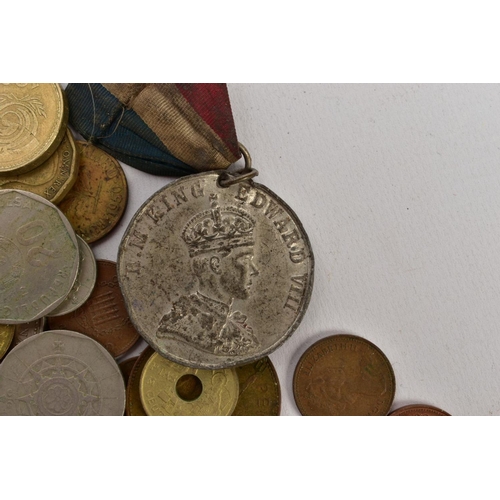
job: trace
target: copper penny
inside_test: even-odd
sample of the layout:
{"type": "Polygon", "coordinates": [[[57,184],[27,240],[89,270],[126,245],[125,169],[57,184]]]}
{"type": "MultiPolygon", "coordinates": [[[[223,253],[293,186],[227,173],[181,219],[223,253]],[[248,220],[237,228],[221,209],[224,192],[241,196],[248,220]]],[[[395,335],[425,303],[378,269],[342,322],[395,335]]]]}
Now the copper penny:
{"type": "Polygon", "coordinates": [[[76,144],[80,159],[80,165],[78,177],[74,185],[59,206],[71,223],[76,233],[88,243],[94,242],[106,235],[114,228],[123,215],[128,199],[128,191],[126,178],[122,168],[117,160],[102,150],[88,143],[77,141],[76,144]]]}
{"type": "Polygon", "coordinates": [[[279,416],[281,405],[281,394],[279,381],[274,366],[269,358],[265,357],[255,362],[235,368],[239,379],[239,398],[232,416],[279,416]]]}
{"type": "Polygon", "coordinates": [[[451,416],[448,413],[438,408],[429,405],[419,404],[414,404],[410,405],[407,405],[397,409],[390,413],[390,416],[451,416]]]}
{"type": "Polygon", "coordinates": [[[124,353],[135,344],[140,336],[133,326],[126,310],[123,298],[118,283],[116,268],[116,263],[104,260],[97,260],[97,278],[95,287],[89,298],[81,307],[69,314],[48,318],[49,329],[62,329],[75,331],[85,334],[100,343],[116,358],[124,353]]]}
{"type": "Polygon", "coordinates": [[[377,346],[365,339],[352,335],[333,335],[320,340],[307,349],[300,359],[294,372],[293,389],[296,403],[302,415],[328,415],[351,416],[387,415],[394,399],[395,391],[395,376],[389,360],[377,346]]]}
{"type": "Polygon", "coordinates": [[[149,359],[155,352],[149,345],[141,354],[134,365],[128,381],[126,395],[126,415],[131,416],[147,416],[142,404],[140,396],[140,381],[143,369],[149,359]]]}
{"type": "Polygon", "coordinates": [[[138,358],[139,357],[134,357],[123,361],[119,363],[119,367],[124,379],[125,385],[127,385],[133,367],[138,358]]]}

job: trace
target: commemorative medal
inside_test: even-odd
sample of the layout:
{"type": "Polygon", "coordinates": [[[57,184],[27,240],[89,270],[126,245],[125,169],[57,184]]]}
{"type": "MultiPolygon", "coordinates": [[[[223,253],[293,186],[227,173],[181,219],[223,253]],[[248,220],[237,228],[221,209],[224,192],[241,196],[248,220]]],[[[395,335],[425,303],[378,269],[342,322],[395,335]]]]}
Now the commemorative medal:
{"type": "Polygon", "coordinates": [[[312,291],[314,268],[313,254],[307,234],[292,209],[274,193],[251,179],[256,174],[247,151],[241,146],[246,162],[245,170],[235,174],[211,172],[184,177],[164,187],[146,201],[132,219],[120,245],[118,261],[119,281],[132,322],[143,337],[158,353],[172,361],[191,367],[213,370],[251,363],[273,352],[295,331],[306,311],[312,291]]]}

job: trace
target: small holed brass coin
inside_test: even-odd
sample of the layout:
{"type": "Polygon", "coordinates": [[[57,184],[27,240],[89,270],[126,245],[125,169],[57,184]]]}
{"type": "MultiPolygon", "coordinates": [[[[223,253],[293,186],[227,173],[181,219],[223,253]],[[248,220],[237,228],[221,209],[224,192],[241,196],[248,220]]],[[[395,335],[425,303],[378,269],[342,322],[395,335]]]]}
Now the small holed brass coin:
{"type": "Polygon", "coordinates": [[[143,204],[132,219],[121,242],[118,256],[119,280],[131,318],[143,338],[161,355],[175,362],[195,368],[216,369],[251,363],[275,350],[292,335],[305,314],[312,292],[314,261],[308,237],[294,212],[276,195],[262,185],[248,181],[220,188],[218,173],[205,173],[185,177],[162,188],[143,204]]]}
{"type": "Polygon", "coordinates": [[[145,350],[140,355],[133,367],[128,381],[126,394],[127,398],[126,407],[126,415],[131,416],[148,416],[144,410],[140,396],[140,381],[143,369],[149,359],[155,352],[151,347],[147,346],[145,350]]]}
{"type": "Polygon", "coordinates": [[[180,365],[162,357],[155,352],[147,362],[143,370],[140,383],[141,400],[146,413],[151,416],[167,415],[188,416],[202,415],[207,416],[224,416],[231,415],[237,403],[239,387],[238,378],[234,369],[214,370],[206,370],[194,369],[180,365]]]}
{"type": "Polygon", "coordinates": [[[395,376],[390,362],[380,349],[368,340],[352,335],[335,335],[320,340],[307,349],[300,359],[295,370],[293,382],[293,391],[297,406],[302,415],[383,416],[388,414],[395,395],[395,376]]]}
{"type": "Polygon", "coordinates": [[[95,341],[79,333],[68,331],[47,331],[24,341],[12,350],[5,358],[0,366],[0,415],[35,415],[60,416],[123,415],[125,404],[125,386],[119,367],[107,351],[95,341]]]}
{"type": "Polygon", "coordinates": [[[77,236],[80,254],[80,264],[78,273],[72,289],[66,298],[57,308],[50,312],[48,316],[58,316],[70,313],[82,306],[90,296],[95,286],[97,274],[97,264],[93,253],[90,247],[81,237],[77,236]]]}
{"type": "Polygon", "coordinates": [[[271,360],[267,357],[247,365],[241,366],[235,368],[239,381],[239,395],[238,402],[232,416],[279,416],[281,405],[281,394],[279,380],[271,360]]]}
{"type": "Polygon", "coordinates": [[[42,318],[26,323],[15,325],[15,329],[14,338],[11,347],[15,347],[20,343],[25,340],[44,331],[46,319],[43,316],[42,318]]]}
{"type": "Polygon", "coordinates": [[[67,132],[58,148],[52,156],[46,160],[43,164],[28,172],[21,174],[14,173],[0,176],[0,188],[5,189],[20,189],[34,193],[56,204],[63,199],[75,182],[77,178],[79,164],[77,155],[76,146],[71,131],[67,128],[67,132]]]}
{"type": "Polygon", "coordinates": [[[412,405],[407,405],[403,407],[397,409],[390,413],[389,416],[450,416],[450,414],[436,407],[428,405],[418,404],[414,404],[412,405]]]}
{"type": "Polygon", "coordinates": [[[0,358],[1,360],[8,350],[13,340],[15,331],[15,325],[0,325],[0,358]]]}
{"type": "Polygon", "coordinates": [[[14,172],[19,174],[31,170],[41,164],[51,156],[58,147],[66,132],[68,112],[63,92],[60,86],[54,82],[47,84],[0,84],[0,174],[14,172]]]}
{"type": "Polygon", "coordinates": [[[122,168],[117,160],[102,150],[88,143],[77,141],[77,149],[79,153],[80,162],[79,173],[76,181],[72,188],[59,205],[61,209],[70,221],[76,233],[88,243],[95,242],[110,232],[120,220],[124,212],[128,199],[128,191],[126,178],[122,168]]]}
{"type": "Polygon", "coordinates": [[[37,195],[23,191],[13,190],[0,190],[0,324],[17,324],[30,322],[45,316],[62,302],[70,291],[75,281],[79,265],[79,250],[75,234],[65,216],[51,203],[37,195]]]}
{"type": "Polygon", "coordinates": [[[87,301],[79,308],[70,313],[58,316],[48,316],[48,324],[50,329],[65,329],[79,332],[89,336],[105,347],[115,358],[123,354],[134,345],[139,338],[139,334],[135,329],[128,315],[118,282],[115,262],[103,260],[97,260],[97,277],[95,286],[87,301]]]}

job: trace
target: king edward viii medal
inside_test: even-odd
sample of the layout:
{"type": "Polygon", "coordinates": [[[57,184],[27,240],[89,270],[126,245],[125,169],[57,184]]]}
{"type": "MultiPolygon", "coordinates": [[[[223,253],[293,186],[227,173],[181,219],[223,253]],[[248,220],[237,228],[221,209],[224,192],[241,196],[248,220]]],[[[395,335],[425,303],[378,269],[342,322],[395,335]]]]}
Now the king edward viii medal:
{"type": "Polygon", "coordinates": [[[278,197],[264,186],[245,179],[245,174],[222,187],[221,174],[212,172],[189,176],[167,185],[147,200],[132,219],[120,246],[118,262],[120,283],[131,319],[142,336],[158,353],[175,362],[195,368],[220,369],[252,362],[275,350],[295,331],[307,309],[313,286],[314,260],[308,237],[294,212],[278,197]]]}

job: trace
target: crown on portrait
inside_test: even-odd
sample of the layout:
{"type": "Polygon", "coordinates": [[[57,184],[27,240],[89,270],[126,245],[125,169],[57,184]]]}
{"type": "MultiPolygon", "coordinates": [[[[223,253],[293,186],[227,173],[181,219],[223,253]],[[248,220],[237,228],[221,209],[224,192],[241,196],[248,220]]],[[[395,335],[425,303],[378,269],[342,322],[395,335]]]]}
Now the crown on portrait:
{"type": "Polygon", "coordinates": [[[255,221],[250,215],[240,208],[231,206],[221,208],[218,203],[218,195],[212,193],[210,197],[211,209],[200,213],[191,218],[185,226],[182,233],[182,237],[188,246],[190,257],[209,252],[220,251],[229,251],[234,248],[254,245],[253,231],[255,226],[255,221]]]}

